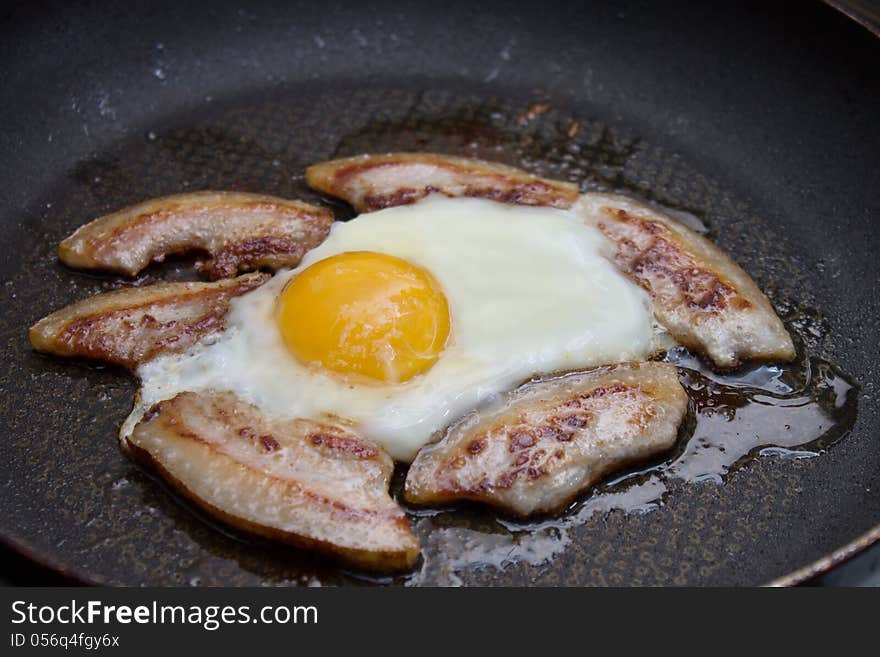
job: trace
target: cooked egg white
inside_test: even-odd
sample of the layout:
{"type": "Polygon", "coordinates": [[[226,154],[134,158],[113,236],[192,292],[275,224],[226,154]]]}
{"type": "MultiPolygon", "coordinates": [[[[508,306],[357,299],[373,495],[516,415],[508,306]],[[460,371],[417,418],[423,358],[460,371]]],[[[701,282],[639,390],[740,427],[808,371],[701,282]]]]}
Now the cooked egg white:
{"type": "Polygon", "coordinates": [[[145,409],[182,391],[208,389],[230,390],[274,416],[307,418],[344,423],[384,446],[395,459],[408,462],[437,432],[482,403],[536,375],[587,368],[614,362],[645,359],[652,352],[654,328],[646,294],[610,265],[605,238],[573,215],[563,210],[505,205],[481,199],[454,199],[433,195],[415,204],[391,208],[336,223],[326,241],[306,255],[298,269],[281,271],[263,286],[232,301],[227,330],[186,353],[155,358],[137,370],[143,384],[138,405],[122,430],[128,434],[145,409]],[[429,369],[401,383],[384,383],[350,378],[298,360],[285,343],[278,322],[278,299],[288,282],[311,265],[335,255],[363,251],[392,255],[429,272],[440,286],[448,304],[450,331],[444,347],[429,369]]]}

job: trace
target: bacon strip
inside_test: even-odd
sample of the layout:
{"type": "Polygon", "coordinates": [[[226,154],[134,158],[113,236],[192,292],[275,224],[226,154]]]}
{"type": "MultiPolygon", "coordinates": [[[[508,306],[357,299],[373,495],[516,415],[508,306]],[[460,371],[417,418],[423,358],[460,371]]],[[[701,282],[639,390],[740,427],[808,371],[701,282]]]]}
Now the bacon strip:
{"type": "Polygon", "coordinates": [[[687,395],[678,381],[675,366],[660,362],[622,364],[530,384],[506,395],[503,399],[468,416],[451,427],[438,443],[422,448],[411,466],[405,482],[405,498],[412,503],[433,504],[465,499],[483,502],[521,516],[562,511],[581,493],[609,473],[629,464],[652,458],[670,449],[676,441],[678,429],[686,414],[687,395]]]}
{"type": "Polygon", "coordinates": [[[645,205],[621,196],[601,194],[584,194],[573,210],[583,215],[586,222],[601,231],[616,246],[613,260],[620,269],[649,293],[655,315],[679,343],[706,355],[717,368],[733,368],[745,361],[791,361],[796,355],[791,338],[766,297],[746,272],[712,243],[670,217],[645,205]]]}
{"type": "Polygon", "coordinates": [[[73,268],[107,270],[134,276],[152,261],[162,261],[166,255],[194,251],[206,251],[211,258],[203,267],[212,279],[231,277],[237,272],[265,268],[295,267],[307,251],[321,243],[328,233],[334,218],[329,210],[299,202],[268,196],[244,193],[205,191],[168,196],[143,202],[99,218],[81,227],[59,245],[59,256],[62,262],[73,268]]]}
{"type": "Polygon", "coordinates": [[[323,193],[345,200],[359,212],[367,212],[389,207],[414,203],[434,191],[454,197],[479,197],[512,204],[568,208],[577,200],[578,188],[575,184],[542,178],[510,166],[474,159],[428,153],[393,153],[384,155],[366,155],[324,162],[309,167],[306,172],[306,180],[311,187],[323,193]]]}
{"type": "Polygon", "coordinates": [[[223,330],[230,300],[245,293],[268,281],[269,274],[253,273],[236,278],[212,283],[171,283],[122,289],[94,296],[60,309],[36,323],[29,331],[30,342],[37,351],[63,356],[88,358],[106,361],[134,369],[140,364],[162,353],[183,351],[207,335],[223,330]]]}
{"type": "Polygon", "coordinates": [[[373,443],[337,427],[307,420],[276,420],[265,417],[256,407],[245,403],[231,393],[210,391],[199,393],[186,392],[154,406],[126,440],[133,455],[156,469],[177,489],[220,521],[249,532],[329,554],[357,567],[385,572],[410,569],[418,557],[419,545],[402,510],[389,495],[388,488],[393,466],[391,458],[373,443]]]}

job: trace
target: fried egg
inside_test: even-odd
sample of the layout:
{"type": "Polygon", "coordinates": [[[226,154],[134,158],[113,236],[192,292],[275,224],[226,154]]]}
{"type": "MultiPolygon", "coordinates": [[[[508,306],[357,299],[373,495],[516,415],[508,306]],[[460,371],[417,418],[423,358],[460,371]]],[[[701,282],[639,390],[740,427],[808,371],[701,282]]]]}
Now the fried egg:
{"type": "Polygon", "coordinates": [[[232,301],[225,331],[182,354],[171,354],[152,359],[137,370],[143,384],[138,405],[122,430],[124,436],[148,408],[183,391],[230,390],[273,417],[323,420],[350,427],[384,447],[395,459],[406,462],[453,421],[532,377],[649,357],[654,349],[654,325],[646,293],[614,268],[604,236],[569,211],[546,208],[504,205],[493,201],[432,195],[417,203],[385,209],[334,224],[327,239],[307,254],[297,269],[279,271],[268,283],[232,301]]]}

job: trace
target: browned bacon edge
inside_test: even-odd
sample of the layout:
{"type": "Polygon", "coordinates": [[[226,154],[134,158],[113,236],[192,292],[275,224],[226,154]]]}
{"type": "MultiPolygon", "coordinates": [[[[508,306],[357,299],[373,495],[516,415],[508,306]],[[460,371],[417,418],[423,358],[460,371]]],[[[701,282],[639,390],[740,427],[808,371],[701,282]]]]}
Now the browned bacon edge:
{"type": "Polygon", "coordinates": [[[210,283],[169,283],[121,289],[87,298],[59,310],[37,322],[29,331],[30,342],[37,351],[63,356],[95,359],[133,368],[159,354],[185,350],[207,335],[222,330],[231,299],[246,293],[269,279],[269,274],[253,273],[236,278],[210,283]]]}
{"type": "Polygon", "coordinates": [[[321,243],[329,232],[334,217],[328,209],[299,202],[265,195],[236,192],[205,191],[179,194],[149,200],[98,218],[81,227],[59,245],[59,256],[62,262],[74,268],[110,271],[133,276],[153,261],[162,261],[166,255],[196,251],[205,252],[211,257],[203,267],[212,279],[234,276],[238,272],[266,268],[295,267],[308,250],[321,243]]]}
{"type": "Polygon", "coordinates": [[[650,296],[655,316],[679,343],[708,357],[716,368],[729,369],[748,361],[778,362],[792,360],[796,354],[791,338],[769,301],[747,273],[713,243],[664,213],[626,197],[606,194],[589,193],[582,196],[574,210],[612,242],[616,249],[613,260],[620,270],[646,290],[650,296]]]}
{"type": "Polygon", "coordinates": [[[387,492],[393,464],[389,456],[371,442],[338,427],[307,420],[272,420],[231,393],[207,391],[199,393],[186,392],[152,407],[125,442],[133,456],[159,472],[173,487],[218,519],[238,529],[299,547],[325,553],[356,567],[381,572],[410,570],[418,557],[419,546],[406,517],[387,492]]]}
{"type": "Polygon", "coordinates": [[[309,185],[325,194],[345,200],[359,212],[368,212],[388,207],[413,203],[434,192],[454,197],[480,197],[504,203],[568,208],[577,200],[578,188],[575,184],[542,178],[513,167],[494,162],[430,153],[391,153],[382,155],[365,155],[334,160],[313,165],[306,170],[306,179],[309,185]]]}
{"type": "Polygon", "coordinates": [[[405,499],[416,504],[434,504],[462,500],[473,500],[496,506],[519,516],[563,511],[578,495],[615,469],[659,455],[673,446],[687,407],[687,395],[679,382],[674,365],[660,362],[624,363],[528,384],[486,408],[480,409],[450,427],[440,441],[421,450],[411,466],[405,482],[405,499]]]}

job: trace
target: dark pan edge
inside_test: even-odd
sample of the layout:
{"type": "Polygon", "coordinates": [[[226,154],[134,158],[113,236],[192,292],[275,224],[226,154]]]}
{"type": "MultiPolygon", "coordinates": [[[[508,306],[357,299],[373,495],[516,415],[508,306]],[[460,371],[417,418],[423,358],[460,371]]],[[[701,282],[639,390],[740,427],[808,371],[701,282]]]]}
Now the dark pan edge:
{"type": "MultiPolygon", "coordinates": [[[[792,587],[807,583],[829,572],[838,566],[856,557],[869,548],[880,543],[880,523],[858,537],[817,560],[779,577],[762,584],[763,587],[792,587]]],[[[0,533],[0,545],[37,565],[56,574],[65,580],[64,585],[97,586],[113,586],[111,582],[79,572],[39,551],[31,546],[13,538],[9,534],[0,533]]]]}
{"type": "Polygon", "coordinates": [[[880,9],[866,5],[866,3],[860,1],[846,0],[825,0],[825,3],[854,21],[880,38],[880,9]]]}
{"type": "MultiPolygon", "coordinates": [[[[813,562],[764,584],[768,587],[791,587],[806,583],[829,572],[834,568],[852,559],[874,545],[880,543],[880,523],[860,536],[813,562]]],[[[823,0],[826,4],[869,31],[880,39],[880,14],[875,10],[864,7],[861,2],[852,2],[848,0],[823,0]]]]}
{"type": "Polygon", "coordinates": [[[789,573],[763,584],[768,587],[790,587],[806,583],[817,577],[827,573],[837,566],[842,564],[857,556],[867,549],[876,544],[880,543],[880,525],[877,525],[855,539],[845,544],[829,554],[815,561],[789,573]]]}
{"type": "Polygon", "coordinates": [[[0,544],[4,548],[42,568],[47,570],[64,580],[58,586],[66,585],[81,586],[110,586],[108,582],[102,582],[74,569],[50,557],[22,541],[4,533],[0,533],[0,544]]]}

